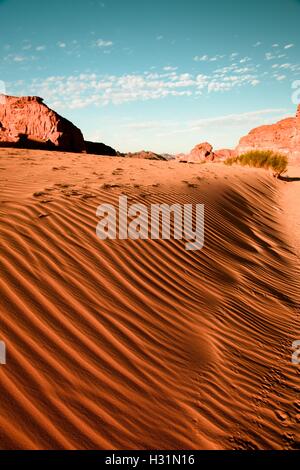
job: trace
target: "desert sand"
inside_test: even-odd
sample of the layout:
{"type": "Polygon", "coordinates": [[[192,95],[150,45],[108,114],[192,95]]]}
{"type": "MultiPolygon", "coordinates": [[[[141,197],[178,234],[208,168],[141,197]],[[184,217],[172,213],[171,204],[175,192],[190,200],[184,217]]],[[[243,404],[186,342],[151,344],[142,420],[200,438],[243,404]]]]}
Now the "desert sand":
{"type": "MultiPolygon", "coordinates": [[[[278,181],[265,171],[210,163],[199,165],[65,153],[1,148],[0,153],[0,231],[1,235],[0,322],[1,339],[7,344],[7,364],[0,367],[1,398],[0,403],[0,449],[300,449],[300,367],[291,363],[292,342],[300,338],[300,216],[299,211],[300,181],[278,181]],[[116,203],[120,194],[126,194],[132,202],[205,203],[205,246],[202,251],[187,252],[183,241],[125,240],[100,241],[96,236],[97,206],[103,202],[116,203]]],[[[300,167],[289,168],[289,177],[300,178],[300,167]]]]}

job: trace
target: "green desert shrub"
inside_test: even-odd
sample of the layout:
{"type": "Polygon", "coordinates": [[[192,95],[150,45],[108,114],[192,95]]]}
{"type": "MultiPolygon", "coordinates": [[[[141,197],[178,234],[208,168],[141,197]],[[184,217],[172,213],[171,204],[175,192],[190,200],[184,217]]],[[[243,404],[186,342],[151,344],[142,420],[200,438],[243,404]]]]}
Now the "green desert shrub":
{"type": "Polygon", "coordinates": [[[273,172],[273,176],[278,177],[287,171],[288,159],[285,155],[268,150],[260,151],[262,150],[253,150],[240,155],[236,157],[231,157],[224,161],[226,165],[230,165],[237,163],[242,165],[251,167],[268,169],[273,172]]]}
{"type": "Polygon", "coordinates": [[[225,165],[232,166],[233,164],[238,163],[237,158],[238,157],[228,157],[224,162],[225,165]]]}

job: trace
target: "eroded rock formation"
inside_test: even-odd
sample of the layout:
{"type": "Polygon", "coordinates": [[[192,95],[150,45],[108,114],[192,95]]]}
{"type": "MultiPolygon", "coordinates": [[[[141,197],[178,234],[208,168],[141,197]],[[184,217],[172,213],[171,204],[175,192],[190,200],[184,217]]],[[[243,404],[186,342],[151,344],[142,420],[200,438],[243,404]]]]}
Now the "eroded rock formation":
{"type": "Polygon", "coordinates": [[[297,110],[296,116],[284,119],[274,124],[261,126],[250,131],[249,134],[241,138],[239,144],[236,149],[237,154],[241,154],[253,150],[270,150],[288,155],[289,159],[292,161],[300,160],[300,104],[297,110]]]}
{"type": "Polygon", "coordinates": [[[82,133],[78,128],[69,121],[58,114],[43,103],[43,99],[39,97],[23,97],[3,96],[0,102],[0,145],[7,146],[17,146],[25,148],[54,148],[58,150],[77,152],[81,152],[85,150],[85,145],[82,133]]]}
{"type": "Polygon", "coordinates": [[[185,163],[183,162],[190,163],[199,163],[207,161],[213,161],[214,159],[214,154],[212,150],[213,149],[212,145],[207,142],[204,142],[197,145],[193,148],[189,154],[179,156],[179,161],[185,163]]]}

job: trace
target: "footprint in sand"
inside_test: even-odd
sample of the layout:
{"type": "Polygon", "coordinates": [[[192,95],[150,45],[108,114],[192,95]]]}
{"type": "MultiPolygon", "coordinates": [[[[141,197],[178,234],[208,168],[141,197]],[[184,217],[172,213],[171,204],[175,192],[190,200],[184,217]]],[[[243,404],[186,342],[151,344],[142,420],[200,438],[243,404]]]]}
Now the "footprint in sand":
{"type": "Polygon", "coordinates": [[[93,194],[90,194],[86,193],[88,194],[84,194],[79,198],[85,200],[93,198],[96,198],[97,196],[93,194]]]}
{"type": "Polygon", "coordinates": [[[274,412],[278,420],[281,422],[282,426],[288,426],[291,424],[289,414],[280,409],[278,409],[274,412]]]}
{"type": "Polygon", "coordinates": [[[32,195],[37,198],[39,197],[46,196],[47,196],[47,192],[41,191],[37,191],[39,192],[36,192],[32,195]]]}
{"type": "Polygon", "coordinates": [[[57,183],[53,186],[57,186],[56,187],[65,189],[68,188],[75,186],[70,184],[64,183],[57,183]]]}
{"type": "Polygon", "coordinates": [[[122,186],[118,184],[117,184],[115,184],[105,183],[101,185],[101,189],[107,189],[118,188],[122,186]]]}
{"type": "Polygon", "coordinates": [[[69,168],[70,167],[61,166],[59,167],[53,167],[52,170],[55,171],[65,170],[69,168]]]}
{"type": "Polygon", "coordinates": [[[298,400],[294,402],[294,406],[299,413],[300,411],[300,400],[298,400]]]}

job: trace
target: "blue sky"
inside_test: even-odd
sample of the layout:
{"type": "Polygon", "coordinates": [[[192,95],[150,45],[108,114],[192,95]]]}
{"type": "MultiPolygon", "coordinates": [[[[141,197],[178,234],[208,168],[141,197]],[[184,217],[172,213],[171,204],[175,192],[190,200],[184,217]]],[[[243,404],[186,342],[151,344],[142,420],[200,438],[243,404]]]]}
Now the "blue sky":
{"type": "Polygon", "coordinates": [[[141,0],[54,0],[50,2],[10,0],[0,0],[1,35],[0,79],[5,85],[7,94],[42,96],[47,104],[79,126],[87,138],[104,142],[122,151],[148,149],[159,152],[186,152],[199,142],[207,140],[217,147],[235,147],[239,138],[255,126],[275,121],[284,116],[294,114],[296,106],[292,101],[292,83],[300,78],[299,32],[300,0],[255,0],[250,2],[215,0],[208,1],[194,0],[154,0],[150,2],[141,0]]]}

